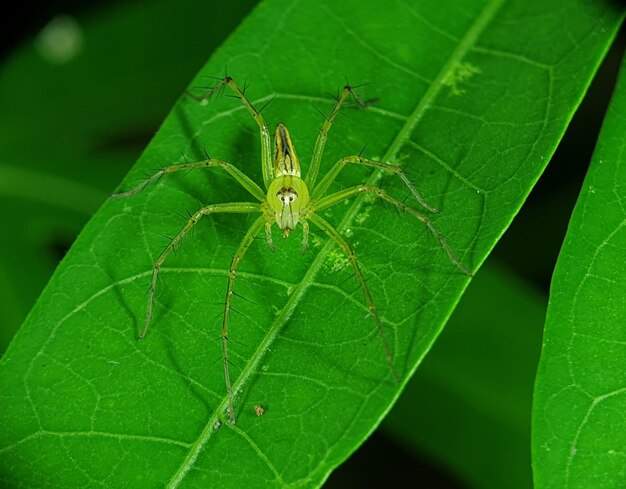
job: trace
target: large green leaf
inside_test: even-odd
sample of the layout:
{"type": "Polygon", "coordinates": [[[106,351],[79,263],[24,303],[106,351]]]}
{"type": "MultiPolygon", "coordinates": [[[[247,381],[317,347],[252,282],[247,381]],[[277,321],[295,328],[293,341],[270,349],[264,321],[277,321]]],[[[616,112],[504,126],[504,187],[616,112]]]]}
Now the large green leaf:
{"type": "Polygon", "coordinates": [[[568,231],[555,271],[551,288],[542,355],[537,376],[533,411],[533,461],[537,488],[622,488],[626,483],[624,448],[626,441],[626,375],[624,367],[626,361],[625,332],[626,303],[623,298],[626,287],[626,267],[624,257],[626,240],[624,203],[626,199],[626,160],[624,154],[624,129],[626,125],[626,64],[623,64],[618,85],[615,90],[591,165],[569,225],[568,231]]]}
{"type": "MultiPolygon", "coordinates": [[[[142,321],[152,263],[184,221],[176,215],[205,203],[250,199],[232,180],[216,172],[198,172],[166,178],[132,198],[108,202],[91,220],[63,262],[2,361],[2,474],[5,483],[44,486],[64,485],[230,487],[267,485],[316,486],[376,427],[400,391],[384,359],[382,344],[345,258],[324,236],[316,235],[306,256],[300,256],[298,238],[277,242],[277,253],[269,252],[262,239],[254,244],[240,267],[235,315],[230,334],[238,425],[224,423],[225,394],[220,363],[219,326],[228,264],[249,220],[234,215],[207,220],[163,269],[153,327],[142,344],[135,341],[142,321]],[[254,405],[264,406],[265,415],[256,417],[254,405]]],[[[339,118],[330,137],[323,170],[343,155],[356,153],[367,143],[367,155],[402,165],[430,203],[443,210],[432,219],[464,263],[476,269],[513,217],[544,168],[613,36],[621,15],[602,2],[548,2],[464,1],[417,5],[352,2],[293,3],[271,0],[261,4],[203,69],[203,75],[220,75],[225,67],[239,80],[251,81],[248,94],[258,106],[273,100],[263,113],[268,121],[288,123],[303,162],[309,159],[321,118],[311,104],[327,113],[332,101],[326,94],[347,79],[373,82],[359,90],[362,98],[379,100],[366,111],[346,110],[348,118],[339,118]]],[[[360,199],[336,206],[328,215],[355,248],[392,343],[396,366],[406,380],[433,343],[468,281],[450,262],[424,226],[371,200],[360,199]]],[[[187,97],[181,99],[123,187],[138,181],[145,172],[173,161],[202,158],[202,146],[260,181],[259,146],[256,127],[236,100],[223,96],[204,107],[187,97]]],[[[342,175],[341,185],[379,178],[353,168],[342,175]]],[[[386,176],[381,186],[401,199],[408,194],[401,184],[386,176]]],[[[201,76],[195,87],[214,82],[201,76]]]]}

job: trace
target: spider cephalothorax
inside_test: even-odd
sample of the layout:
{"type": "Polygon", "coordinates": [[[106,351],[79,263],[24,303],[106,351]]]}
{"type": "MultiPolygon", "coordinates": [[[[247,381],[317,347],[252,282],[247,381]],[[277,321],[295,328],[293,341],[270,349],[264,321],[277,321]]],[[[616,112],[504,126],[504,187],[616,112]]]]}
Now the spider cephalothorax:
{"type": "MultiPolygon", "coordinates": [[[[167,166],[129,191],[112,195],[117,198],[135,194],[167,173],[190,169],[218,167],[227,172],[255,198],[257,202],[235,202],[206,205],[191,215],[187,223],[164,250],[153,265],[145,322],[138,339],[143,339],[151,322],[155,290],[160,269],[166,258],[192,229],[202,217],[216,213],[261,213],[246,233],[233,256],[227,275],[228,279],[222,324],[222,354],[227,397],[223,405],[227,410],[230,423],[235,423],[234,397],[246,380],[244,374],[231,383],[228,354],[228,338],[237,268],[247,250],[261,231],[265,229],[267,244],[273,249],[271,228],[276,223],[285,238],[300,224],[303,229],[302,246],[306,249],[310,222],[341,248],[348,259],[363,292],[368,309],[378,328],[387,361],[394,378],[399,379],[382,323],[355,254],[349,244],[333,226],[317,213],[340,202],[364,193],[369,193],[424,223],[456,266],[465,273],[471,274],[456,258],[441,235],[426,216],[388,194],[380,188],[365,183],[327,194],[328,190],[342,169],[348,164],[359,165],[395,175],[401,180],[420,204],[432,213],[438,211],[426,203],[400,168],[384,162],[369,160],[360,155],[344,157],[335,163],[318,183],[317,179],[327,135],[338,112],[351,95],[362,106],[351,86],[345,86],[338,97],[318,136],[306,178],[302,180],[300,165],[287,128],[280,123],[276,129],[274,159],[272,163],[270,135],[266,122],[230,76],[226,77],[205,95],[199,97],[189,94],[198,100],[205,100],[226,86],[232,90],[255,120],[260,130],[262,155],[261,159],[263,180],[266,191],[233,165],[225,161],[211,158],[201,161],[167,166]]],[[[254,371],[253,365],[248,371],[254,371]]]]}

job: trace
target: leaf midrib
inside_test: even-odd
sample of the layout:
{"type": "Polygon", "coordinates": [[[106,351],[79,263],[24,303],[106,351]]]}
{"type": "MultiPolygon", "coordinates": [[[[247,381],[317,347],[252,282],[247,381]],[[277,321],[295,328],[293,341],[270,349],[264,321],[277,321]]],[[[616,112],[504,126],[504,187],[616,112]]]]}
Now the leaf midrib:
{"type": "MultiPolygon", "coordinates": [[[[491,0],[469,29],[440,71],[407,119],[384,155],[382,161],[395,161],[398,153],[430,105],[444,85],[443,81],[446,76],[469,51],[481,33],[505,0],[491,0]]],[[[313,261],[300,283],[296,285],[290,297],[250,359],[233,385],[233,391],[237,392],[248,380],[273,342],[288,320],[299,303],[300,299],[309,288],[330,251],[336,245],[329,239],[313,261]]],[[[221,403],[216,407],[202,431],[168,484],[168,488],[174,489],[178,487],[195,462],[201,450],[211,437],[220,418],[220,414],[224,412],[228,405],[228,398],[225,394],[221,403]]],[[[356,198],[337,228],[339,232],[344,231],[359,212],[364,202],[364,195],[356,198]]],[[[374,171],[367,183],[374,183],[376,175],[374,171]]],[[[390,404],[381,417],[385,415],[393,403],[390,404]]],[[[375,428],[377,424],[373,424],[371,430],[375,428]]],[[[394,398],[399,395],[400,389],[394,398]]]]}

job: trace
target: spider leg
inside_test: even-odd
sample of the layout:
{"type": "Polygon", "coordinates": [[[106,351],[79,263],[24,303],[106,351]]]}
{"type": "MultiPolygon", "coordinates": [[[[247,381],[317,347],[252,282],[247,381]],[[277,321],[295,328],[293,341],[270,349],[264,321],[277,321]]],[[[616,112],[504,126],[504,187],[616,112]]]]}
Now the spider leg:
{"type": "Polygon", "coordinates": [[[309,225],[307,221],[302,219],[301,223],[303,230],[301,249],[302,254],[306,253],[307,249],[308,249],[309,231],[309,225]]]}
{"type": "Polygon", "coordinates": [[[383,171],[387,171],[399,177],[400,179],[409,190],[415,199],[425,208],[431,212],[435,213],[439,210],[429,205],[423,198],[401,168],[397,166],[383,162],[366,159],[359,155],[345,157],[339,160],[330,170],[313,190],[312,195],[313,200],[321,198],[343,168],[349,164],[354,164],[369,167],[376,168],[383,171]]]}
{"type": "Polygon", "coordinates": [[[180,163],[167,166],[163,168],[150,177],[145,180],[135,187],[127,191],[111,195],[111,198],[121,198],[131,196],[137,194],[147,186],[160,178],[166,174],[184,170],[188,170],[217,167],[222,169],[232,176],[236,181],[256,198],[260,201],[265,200],[265,194],[258,185],[236,167],[225,161],[209,158],[209,159],[197,162],[180,163]]]}
{"type": "Polygon", "coordinates": [[[426,226],[437,239],[453,264],[464,273],[469,276],[472,276],[472,272],[459,261],[454,254],[443,236],[434,226],[429,218],[389,195],[383,190],[375,186],[365,184],[345,189],[322,198],[315,203],[315,210],[322,210],[331,206],[341,201],[363,193],[370,193],[375,195],[382,200],[391,204],[398,209],[411,215],[426,225],[426,226]]]}
{"type": "Polygon", "coordinates": [[[395,367],[391,350],[382,323],[366,282],[358,264],[355,253],[347,242],[332,225],[318,215],[312,213],[308,218],[316,226],[331,238],[345,253],[352,266],[358,281],[363,291],[370,314],[374,317],[384,348],[387,362],[390,366],[396,381],[400,382],[400,377],[395,367]]]}
{"type": "Polygon", "coordinates": [[[256,110],[253,105],[244,93],[230,76],[226,76],[225,78],[203,95],[197,96],[188,91],[186,93],[193,98],[201,102],[207,100],[215,93],[225,86],[229,87],[235,95],[242,103],[259,126],[262,146],[262,170],[265,187],[267,188],[273,179],[273,167],[272,162],[270,133],[268,127],[259,111],[256,110]]]}
{"type": "Polygon", "coordinates": [[[253,242],[259,232],[264,228],[267,221],[266,216],[262,214],[250,227],[246,233],[233,257],[228,273],[228,281],[224,311],[222,329],[222,346],[225,382],[228,396],[228,408],[229,422],[235,425],[234,402],[234,393],[230,379],[228,355],[228,338],[230,315],[234,294],[234,285],[237,273],[237,268],[247,250],[253,242]]]}
{"type": "Polygon", "coordinates": [[[266,243],[271,251],[274,252],[276,251],[276,248],[273,242],[272,235],[272,223],[271,218],[266,217],[265,230],[266,243]]]}
{"type": "Polygon", "coordinates": [[[144,326],[139,336],[139,340],[143,340],[146,334],[152,318],[153,312],[153,307],[156,285],[160,269],[167,257],[182,240],[194,227],[200,219],[204,216],[215,213],[246,213],[261,212],[261,205],[254,203],[227,203],[225,204],[216,204],[203,207],[194,213],[182,229],[178,233],[157,259],[152,268],[152,277],[148,295],[149,295],[144,326]]]}
{"type": "Polygon", "coordinates": [[[356,94],[351,86],[346,85],[340,93],[332,110],[326,118],[317,138],[308,172],[305,181],[306,185],[310,188],[314,187],[317,178],[324,149],[328,134],[335,118],[347,99],[351,94],[361,108],[365,105],[356,94]]]}

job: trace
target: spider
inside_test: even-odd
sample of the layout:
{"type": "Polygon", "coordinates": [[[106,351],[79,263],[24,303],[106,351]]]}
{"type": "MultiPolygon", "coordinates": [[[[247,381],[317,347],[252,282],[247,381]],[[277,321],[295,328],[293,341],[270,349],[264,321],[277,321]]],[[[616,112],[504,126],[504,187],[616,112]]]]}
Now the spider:
{"type": "Polygon", "coordinates": [[[197,101],[206,101],[215,93],[228,87],[241,102],[259,126],[262,150],[261,161],[265,191],[240,170],[228,162],[208,157],[202,161],[173,164],[165,167],[130,190],[112,195],[113,198],[129,197],[137,193],[166,174],[184,170],[218,167],[226,172],[259,202],[235,202],[206,205],[191,215],[187,222],[153,264],[145,321],[138,340],[143,340],[152,321],[155,292],[159,272],[166,258],[203,217],[217,213],[255,213],[260,215],[248,229],[233,256],[227,275],[227,286],[222,323],[221,340],[225,385],[228,397],[227,413],[230,423],[235,424],[234,393],[230,376],[228,353],[229,325],[238,266],[255,238],[264,230],[267,244],[271,250],[275,251],[271,233],[272,225],[277,225],[286,239],[299,224],[302,228],[302,252],[307,250],[310,223],[317,227],[343,250],[362,289],[369,313],[374,318],[383,346],[386,359],[396,380],[400,380],[380,317],[354,252],[350,245],[330,223],[320,216],[319,212],[347,199],[363,194],[371,194],[422,222],[437,239],[453,264],[468,276],[472,274],[455,256],[442,235],[425,215],[391,196],[380,188],[369,184],[362,184],[327,194],[329,188],[343,168],[349,165],[358,165],[389,173],[400,179],[421,206],[433,213],[439,212],[424,200],[400,167],[379,161],[369,160],[360,155],[343,157],[318,181],[318,174],[326,140],[334,119],[350,97],[361,107],[365,106],[350,85],[346,85],[341,91],[331,112],[326,118],[318,135],[307,175],[303,180],[300,164],[287,127],[281,123],[277,125],[274,142],[274,155],[272,159],[270,132],[262,116],[230,76],[226,77],[201,97],[186,92],[197,101]]]}

